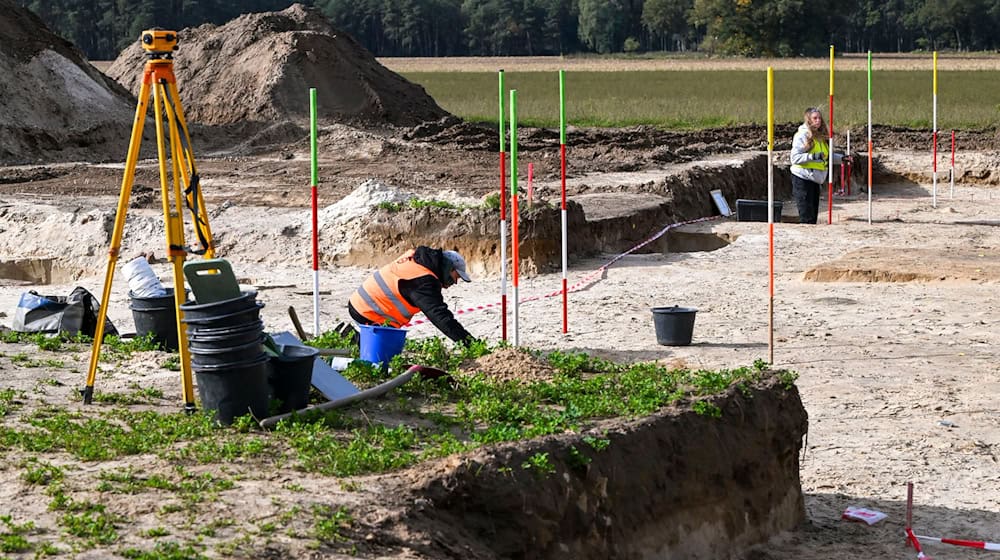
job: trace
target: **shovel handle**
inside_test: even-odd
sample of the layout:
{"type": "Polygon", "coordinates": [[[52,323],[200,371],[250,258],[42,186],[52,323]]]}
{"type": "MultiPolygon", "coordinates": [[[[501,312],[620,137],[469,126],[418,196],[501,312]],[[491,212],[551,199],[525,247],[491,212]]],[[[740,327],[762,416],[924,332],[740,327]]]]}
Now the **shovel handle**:
{"type": "Polygon", "coordinates": [[[295,310],[293,306],[288,306],[288,312],[289,316],[298,335],[300,339],[304,341],[309,338],[304,330],[295,310]]]}

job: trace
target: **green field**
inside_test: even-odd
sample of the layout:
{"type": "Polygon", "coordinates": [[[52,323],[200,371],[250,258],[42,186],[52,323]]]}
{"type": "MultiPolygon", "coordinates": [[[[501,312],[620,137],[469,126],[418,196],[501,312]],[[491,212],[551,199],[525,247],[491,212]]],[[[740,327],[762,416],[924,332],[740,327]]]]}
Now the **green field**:
{"type": "MultiPolygon", "coordinates": [[[[686,129],[767,122],[765,71],[721,70],[705,71],[566,72],[567,121],[577,126],[623,126],[647,124],[674,129],[686,129]]],[[[987,128],[1000,123],[1000,72],[993,70],[938,71],[938,130],[987,128]]],[[[930,129],[932,122],[932,73],[928,71],[881,71],[873,74],[873,123],[930,129]]],[[[443,108],[465,120],[496,122],[498,118],[498,86],[496,73],[470,72],[405,72],[404,77],[423,86],[443,108]]],[[[829,105],[829,71],[785,70],[775,72],[775,118],[778,123],[801,121],[804,108],[817,105],[826,111],[829,105]]],[[[557,127],[559,121],[558,74],[554,72],[505,72],[505,87],[518,90],[519,125],[557,127]]],[[[860,126],[867,123],[867,71],[838,71],[835,76],[835,129],[845,125],[860,126]]]]}

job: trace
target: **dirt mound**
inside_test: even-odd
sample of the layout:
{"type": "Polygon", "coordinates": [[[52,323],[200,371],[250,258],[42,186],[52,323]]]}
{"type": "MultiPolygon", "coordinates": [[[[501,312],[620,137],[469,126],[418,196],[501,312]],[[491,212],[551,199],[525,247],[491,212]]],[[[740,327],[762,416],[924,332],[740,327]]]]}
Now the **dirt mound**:
{"type": "Polygon", "coordinates": [[[123,88],[103,75],[86,61],[83,54],[70,43],[50,32],[37,16],[13,2],[0,0],[0,91],[0,163],[7,164],[85,159],[92,161],[119,158],[126,152],[130,127],[135,110],[134,102],[123,88]]]}
{"type": "Polygon", "coordinates": [[[528,383],[552,380],[556,372],[545,360],[524,349],[512,347],[498,349],[491,353],[463,364],[461,369],[469,374],[483,374],[492,380],[501,381],[514,381],[528,383]]]}
{"type": "MultiPolygon", "coordinates": [[[[182,103],[190,120],[207,124],[226,124],[244,121],[273,121],[291,117],[309,118],[309,87],[317,88],[318,118],[362,124],[388,124],[408,126],[448,116],[421,87],[386,69],[351,36],[336,29],[319,11],[296,4],[280,12],[247,14],[222,26],[206,25],[181,31],[175,67],[182,103]]],[[[138,93],[146,54],[137,42],[121,53],[107,73],[134,93],[138,93]]]]}

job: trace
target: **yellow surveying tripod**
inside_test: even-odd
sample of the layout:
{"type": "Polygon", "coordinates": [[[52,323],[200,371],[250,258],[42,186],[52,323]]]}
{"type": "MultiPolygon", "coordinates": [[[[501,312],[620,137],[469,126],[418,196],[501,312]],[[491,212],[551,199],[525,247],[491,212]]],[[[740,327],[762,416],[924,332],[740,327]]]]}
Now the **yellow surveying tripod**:
{"type": "Polygon", "coordinates": [[[195,406],[188,342],[183,329],[180,306],[186,299],[183,265],[187,253],[203,254],[208,258],[214,258],[212,238],[190,142],[190,136],[181,105],[173,69],[173,53],[177,48],[177,32],[158,29],[142,31],[140,42],[147,55],[129,146],[116,214],[100,308],[89,366],[86,386],[81,392],[87,405],[92,402],[95,379],[116,263],[119,256],[129,199],[131,194],[151,91],[153,96],[160,181],[168,256],[173,263],[174,296],[182,377],[182,388],[186,411],[193,411],[195,406]],[[184,242],[183,203],[190,209],[193,219],[193,228],[202,246],[201,251],[189,251],[184,242]],[[168,182],[167,158],[168,140],[169,144],[171,171],[168,182]],[[167,135],[163,128],[166,119],[167,135]]]}

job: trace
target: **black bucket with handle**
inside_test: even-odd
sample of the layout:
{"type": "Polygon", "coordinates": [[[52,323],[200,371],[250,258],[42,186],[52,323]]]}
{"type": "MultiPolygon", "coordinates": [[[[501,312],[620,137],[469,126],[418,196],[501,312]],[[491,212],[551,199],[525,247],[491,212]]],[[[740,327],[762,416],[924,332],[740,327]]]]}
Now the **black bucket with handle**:
{"type": "Polygon", "coordinates": [[[175,352],[179,349],[176,305],[173,288],[166,288],[166,294],[162,296],[150,297],[139,297],[129,290],[130,305],[137,337],[141,337],[152,334],[152,341],[168,351],[175,352]]]}
{"type": "Polygon", "coordinates": [[[656,307],[651,309],[657,341],[660,345],[673,346],[683,346],[690,345],[693,337],[693,331],[697,309],[673,306],[671,307],[656,307]]]}

